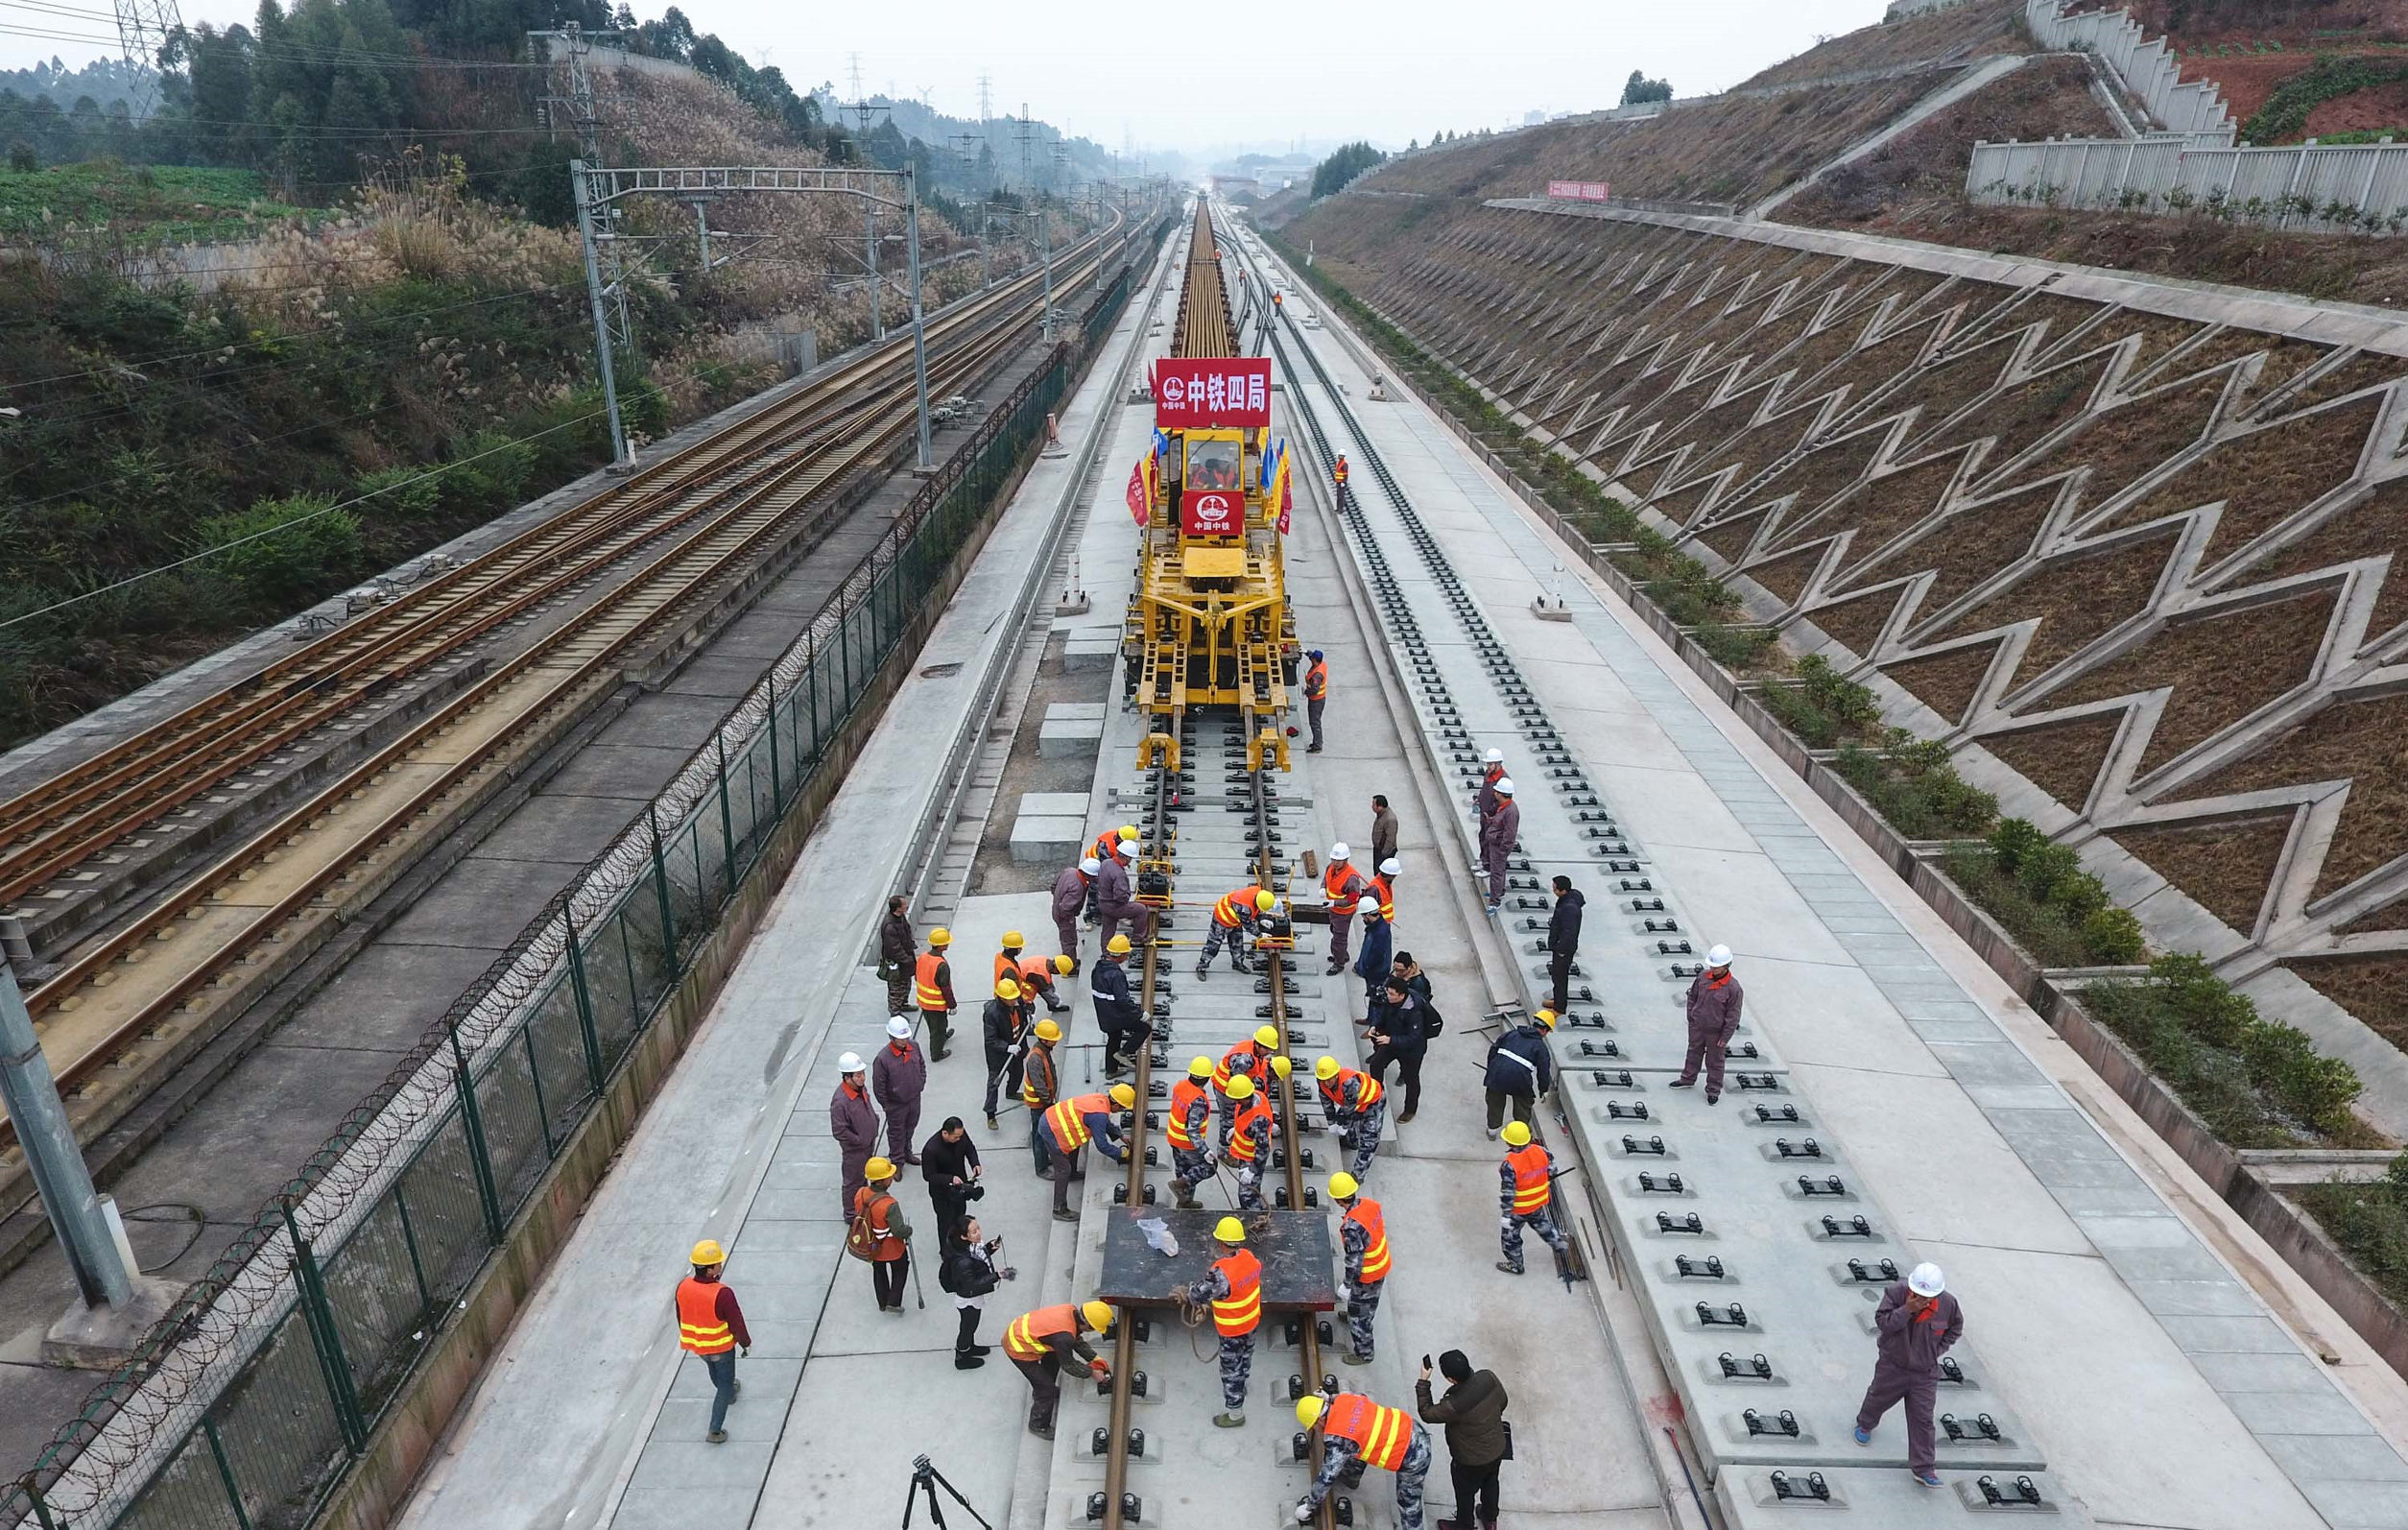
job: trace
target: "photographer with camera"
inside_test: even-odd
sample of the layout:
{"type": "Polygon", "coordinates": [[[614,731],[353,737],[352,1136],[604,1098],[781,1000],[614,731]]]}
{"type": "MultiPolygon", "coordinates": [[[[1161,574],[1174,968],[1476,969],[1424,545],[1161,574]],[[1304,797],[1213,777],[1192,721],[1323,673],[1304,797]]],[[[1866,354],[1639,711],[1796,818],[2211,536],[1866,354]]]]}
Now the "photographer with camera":
{"type": "Polygon", "coordinates": [[[1001,1282],[1016,1279],[1016,1269],[995,1263],[1003,1239],[986,1239],[977,1218],[969,1217],[942,1241],[943,1253],[939,1272],[940,1287],[954,1298],[960,1324],[955,1348],[955,1365],[958,1371],[981,1368],[992,1348],[975,1342],[986,1297],[1001,1282]]]}
{"type": "Polygon", "coordinates": [[[923,1144],[919,1157],[936,1221],[939,1250],[949,1250],[956,1231],[968,1217],[968,1204],[984,1197],[983,1167],[976,1145],[968,1138],[965,1122],[958,1116],[952,1116],[923,1144]]]}

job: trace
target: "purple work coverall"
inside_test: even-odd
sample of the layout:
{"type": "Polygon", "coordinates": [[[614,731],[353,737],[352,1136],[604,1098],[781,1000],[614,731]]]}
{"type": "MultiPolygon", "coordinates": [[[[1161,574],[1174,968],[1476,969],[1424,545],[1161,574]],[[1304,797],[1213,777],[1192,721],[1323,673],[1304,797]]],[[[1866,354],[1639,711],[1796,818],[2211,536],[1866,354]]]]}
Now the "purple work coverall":
{"type": "Polygon", "coordinates": [[[1965,1324],[1956,1297],[1943,1291],[1919,1317],[1909,1310],[1909,1289],[1903,1282],[1888,1285],[1875,1314],[1877,1355],[1874,1371],[1856,1420],[1857,1428],[1870,1432],[1893,1405],[1904,1401],[1910,1470],[1931,1474],[1936,1469],[1935,1401],[1940,1359],[1961,1337],[1965,1324]]]}

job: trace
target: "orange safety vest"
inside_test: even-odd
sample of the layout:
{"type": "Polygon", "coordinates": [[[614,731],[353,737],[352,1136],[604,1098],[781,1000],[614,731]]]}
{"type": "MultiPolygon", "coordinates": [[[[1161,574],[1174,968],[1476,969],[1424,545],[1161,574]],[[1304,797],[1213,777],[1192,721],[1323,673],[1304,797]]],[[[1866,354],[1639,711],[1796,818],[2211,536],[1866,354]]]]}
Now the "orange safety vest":
{"type": "Polygon", "coordinates": [[[1528,1216],[1545,1208],[1551,1202],[1550,1157],[1543,1145],[1534,1142],[1506,1155],[1505,1161],[1513,1170],[1514,1177],[1513,1210],[1515,1215],[1528,1216]]]}
{"type": "Polygon", "coordinates": [[[729,1326],[718,1319],[715,1309],[717,1294],[723,1287],[717,1282],[705,1282],[688,1276],[677,1288],[676,1301],[681,1349],[704,1356],[727,1352],[737,1345],[729,1326]]]}
{"type": "Polygon", "coordinates": [[[891,1262],[904,1258],[908,1251],[904,1241],[895,1237],[889,1229],[888,1218],[897,1203],[890,1192],[866,1184],[856,1189],[853,1202],[855,1218],[866,1218],[871,1245],[870,1259],[875,1262],[891,1262]]]}
{"type": "Polygon", "coordinates": [[[1054,1054],[1050,1046],[1041,1043],[1032,1048],[1024,1066],[1024,1082],[1021,1091],[1022,1103],[1033,1111],[1048,1108],[1059,1086],[1054,1054]],[[1043,1079],[1043,1088],[1039,1088],[1040,1072],[1043,1079]]]}
{"type": "Polygon", "coordinates": [[[1171,1088],[1169,1117],[1166,1123],[1168,1140],[1174,1149],[1193,1151],[1201,1146],[1190,1132],[1186,1124],[1189,1113],[1197,1101],[1204,1097],[1204,1088],[1191,1078],[1182,1078],[1171,1088]]]}
{"type": "Polygon", "coordinates": [[[915,981],[916,1002],[920,1010],[942,1012],[948,1008],[943,990],[938,982],[938,968],[945,963],[945,958],[934,952],[923,952],[917,959],[915,981]]]}
{"type": "Polygon", "coordinates": [[[1224,1337],[1239,1337],[1252,1333],[1258,1326],[1261,1312],[1260,1286],[1261,1265],[1256,1255],[1242,1249],[1214,1262],[1212,1268],[1222,1274],[1229,1287],[1229,1295],[1212,1300],[1212,1314],[1217,1332],[1224,1337]]]}
{"type": "Polygon", "coordinates": [[[1371,880],[1371,891],[1375,901],[1379,917],[1384,921],[1393,921],[1395,915],[1394,893],[1389,877],[1375,874],[1371,880]]]}
{"type": "Polygon", "coordinates": [[[1340,862],[1331,864],[1323,873],[1323,890],[1333,915],[1350,915],[1355,911],[1363,886],[1361,877],[1348,863],[1340,862]]]}
{"type": "Polygon", "coordinates": [[[1352,1069],[1342,1068],[1335,1078],[1319,1086],[1323,1097],[1334,1110],[1343,1106],[1343,1088],[1349,1080],[1357,1086],[1355,1100],[1352,1109],[1359,1112],[1368,1112],[1382,1099],[1384,1088],[1376,1078],[1352,1069]]]}
{"type": "Polygon", "coordinates": [[[1091,1094],[1060,1102],[1047,1111],[1045,1119],[1062,1152],[1074,1152],[1092,1138],[1085,1121],[1085,1115],[1110,1113],[1112,1107],[1109,1097],[1103,1094],[1091,1094]]]}
{"type": "MultiPolygon", "coordinates": [[[[1007,951],[999,951],[995,958],[992,978],[995,983],[1008,979],[1017,983],[1022,981],[1024,976],[1022,964],[1007,951]]],[[[992,991],[990,983],[990,996],[992,991]]]]}
{"type": "Polygon", "coordinates": [[[1213,1082],[1216,1090],[1226,1096],[1231,1078],[1241,1070],[1252,1076],[1255,1071],[1254,1065],[1261,1054],[1260,1048],[1251,1039],[1230,1048],[1215,1067],[1213,1082]],[[1238,1065],[1241,1059],[1245,1062],[1243,1067],[1238,1065]]]}
{"type": "Polygon", "coordinates": [[[1327,669],[1325,660],[1310,664],[1304,678],[1303,690],[1306,700],[1325,700],[1327,685],[1327,669]]]}
{"type": "Polygon", "coordinates": [[[1043,1357],[1051,1348],[1045,1341],[1058,1336],[1077,1334],[1077,1308],[1070,1303],[1033,1310],[1017,1319],[1006,1327],[1003,1343],[1007,1355],[1015,1359],[1033,1361],[1043,1357]]]}
{"type": "Polygon", "coordinates": [[[1253,906],[1258,889],[1252,885],[1224,894],[1216,902],[1212,910],[1213,920],[1224,928],[1235,928],[1253,913],[1253,906]],[[1240,912],[1241,902],[1245,913],[1240,912]]]}
{"type": "Polygon", "coordinates": [[[1413,1441],[1414,1422],[1403,1410],[1377,1404],[1361,1394],[1340,1394],[1329,1401],[1319,1424],[1325,1436],[1340,1436],[1355,1443],[1365,1464],[1395,1471],[1400,1468],[1413,1441]]]}
{"type": "Polygon", "coordinates": [[[1269,1127],[1275,1118],[1273,1111],[1258,1091],[1239,1111],[1232,1124],[1232,1134],[1228,1150],[1229,1160],[1239,1163],[1252,1163],[1255,1159],[1258,1151],[1256,1142],[1250,1133],[1251,1124],[1258,1117],[1269,1127]]]}
{"type": "Polygon", "coordinates": [[[1333,467],[1333,477],[1338,484],[1343,485],[1347,481],[1348,468],[1347,464],[1341,457],[1333,467]]]}
{"type": "Polygon", "coordinates": [[[1117,860],[1120,838],[1116,830],[1109,830],[1097,838],[1094,844],[1095,857],[1101,862],[1117,860]]]}
{"type": "Polygon", "coordinates": [[[1362,1256],[1360,1267],[1360,1280],[1366,1284],[1382,1280],[1391,1269],[1391,1255],[1384,1231],[1384,1215],[1378,1203],[1360,1197],[1354,1206],[1347,1210],[1342,1220],[1354,1222],[1364,1227],[1369,1232],[1370,1242],[1362,1256]]]}
{"type": "Polygon", "coordinates": [[[1054,975],[1050,961],[1039,958],[1026,958],[1021,962],[1017,981],[1022,987],[1022,1003],[1025,1008],[1035,993],[1049,992],[1055,988],[1054,975]]]}

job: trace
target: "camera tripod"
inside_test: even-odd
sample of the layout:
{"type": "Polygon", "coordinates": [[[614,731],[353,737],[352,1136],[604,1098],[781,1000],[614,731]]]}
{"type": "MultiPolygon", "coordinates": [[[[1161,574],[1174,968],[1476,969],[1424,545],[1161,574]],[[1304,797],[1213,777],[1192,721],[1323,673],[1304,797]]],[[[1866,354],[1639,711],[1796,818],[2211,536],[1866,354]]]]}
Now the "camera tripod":
{"type": "Polygon", "coordinates": [[[931,1521],[937,1530],[945,1530],[945,1521],[937,1494],[939,1486],[984,1530],[994,1529],[942,1474],[935,1470],[927,1454],[922,1454],[915,1458],[912,1483],[907,1492],[902,1530],[910,1530],[921,1494],[925,1494],[931,1521]]]}

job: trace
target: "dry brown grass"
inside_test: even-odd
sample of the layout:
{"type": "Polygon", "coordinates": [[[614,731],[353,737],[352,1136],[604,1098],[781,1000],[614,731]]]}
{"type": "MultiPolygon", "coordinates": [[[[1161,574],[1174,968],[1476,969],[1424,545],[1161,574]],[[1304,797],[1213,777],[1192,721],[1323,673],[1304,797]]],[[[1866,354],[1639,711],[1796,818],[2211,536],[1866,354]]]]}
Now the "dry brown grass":
{"type": "Polygon", "coordinates": [[[2234,929],[2248,935],[2254,926],[2288,836],[2293,814],[2287,811],[2269,815],[2249,815],[2183,825],[2117,829],[2112,839],[2234,929]]]}
{"type": "Polygon", "coordinates": [[[2170,529],[2122,546],[2053,558],[2033,568],[1999,594],[1940,629],[1923,635],[1926,642],[2030,619],[2039,618],[2013,683],[2021,685],[2145,609],[2175,545],[2175,532],[2170,529]]]}
{"type": "Polygon", "coordinates": [[[1882,672],[1952,724],[1961,723],[1971,704],[1976,689],[1994,658],[1996,645],[1991,642],[1922,658],[1892,662],[1884,665],[1882,672]]]}
{"type": "Polygon", "coordinates": [[[2221,499],[2225,507],[2203,562],[2212,563],[2348,480],[2356,469],[2362,445],[2376,417],[2381,398],[2371,397],[2273,424],[2218,445],[2115,517],[2112,524],[2132,525],[2221,499]]]}
{"type": "Polygon", "coordinates": [[[1742,84],[1747,87],[1823,78],[1863,70],[1891,67],[1941,58],[1975,58],[2031,51],[2033,46],[2022,21],[2019,0],[1976,0],[1971,4],[1929,12],[1833,37],[1757,73],[1742,84]]]}
{"type": "Polygon", "coordinates": [[[2351,780],[2349,797],[2315,895],[2321,897],[2408,850],[2408,696],[2394,696],[2329,705],[2253,754],[2195,784],[2188,795],[2197,798],[2340,779],[2351,780]]]}
{"type": "Polygon", "coordinates": [[[2383,485],[2292,545],[2268,554],[2232,575],[2226,583],[2236,587],[2387,554],[2394,559],[2366,634],[2370,642],[2380,638],[2408,617],[2408,480],[2395,480],[2383,485]]]}
{"type": "Polygon", "coordinates": [[[2079,810],[2087,798],[2122,721],[2120,712],[1986,735],[1975,742],[2065,806],[2079,810]]]}
{"type": "Polygon", "coordinates": [[[2318,961],[2295,961],[2283,965],[2325,996],[2348,1011],[2404,1050],[2408,1050],[2408,957],[2380,957],[2318,961]]]}

